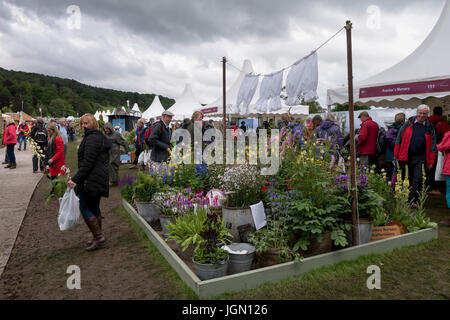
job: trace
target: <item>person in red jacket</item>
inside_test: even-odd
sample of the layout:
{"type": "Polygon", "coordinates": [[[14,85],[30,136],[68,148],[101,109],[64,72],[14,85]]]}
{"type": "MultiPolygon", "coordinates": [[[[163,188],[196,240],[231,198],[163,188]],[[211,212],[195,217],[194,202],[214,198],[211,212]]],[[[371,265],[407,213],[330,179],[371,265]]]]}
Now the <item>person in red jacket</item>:
{"type": "Polygon", "coordinates": [[[46,128],[48,136],[48,145],[46,153],[46,162],[49,168],[51,179],[55,179],[59,175],[65,174],[65,166],[64,147],[64,143],[62,138],[57,127],[54,123],[50,123],[46,128]]]}
{"type": "Polygon", "coordinates": [[[16,160],[14,152],[14,148],[17,143],[17,138],[16,127],[14,121],[10,116],[6,122],[7,124],[4,131],[3,138],[3,143],[6,147],[6,152],[7,154],[6,159],[8,163],[6,167],[4,168],[15,169],[16,167],[16,160]]]}
{"type": "MultiPolygon", "coordinates": [[[[429,121],[435,126],[436,134],[436,144],[440,144],[446,132],[450,131],[450,124],[448,124],[446,120],[442,117],[443,111],[442,107],[435,107],[433,110],[433,115],[429,117],[429,121]]],[[[436,194],[441,194],[441,190],[443,193],[445,189],[445,184],[439,181],[435,181],[435,177],[436,165],[434,165],[431,170],[427,170],[427,184],[429,188],[429,194],[433,195],[436,194]]]]}
{"type": "MultiPolygon", "coordinates": [[[[444,136],[441,143],[437,145],[437,147],[438,151],[444,153],[444,161],[442,170],[442,174],[446,176],[446,199],[448,208],[450,208],[450,131],[447,131],[444,135],[444,136]]],[[[450,219],[445,220],[447,221],[443,221],[439,224],[446,226],[450,226],[450,219]]]]}
{"type": "Polygon", "coordinates": [[[409,118],[398,133],[396,143],[394,150],[394,159],[398,160],[402,169],[408,164],[408,172],[410,188],[409,201],[416,203],[419,197],[419,193],[422,187],[422,181],[423,169],[431,169],[436,161],[437,157],[436,139],[436,135],[434,127],[428,119],[430,108],[426,105],[420,105],[417,109],[417,116],[409,118]]]}
{"type": "Polygon", "coordinates": [[[362,111],[358,117],[362,123],[359,131],[358,140],[358,148],[360,156],[360,164],[365,167],[372,166],[377,164],[376,151],[376,144],[379,127],[377,123],[373,121],[368,112],[362,111]]]}
{"type": "Polygon", "coordinates": [[[443,139],[444,135],[447,131],[450,131],[450,125],[443,117],[443,111],[442,107],[435,107],[433,110],[433,115],[429,117],[429,121],[434,125],[436,130],[436,134],[437,144],[441,143],[443,139]]]}

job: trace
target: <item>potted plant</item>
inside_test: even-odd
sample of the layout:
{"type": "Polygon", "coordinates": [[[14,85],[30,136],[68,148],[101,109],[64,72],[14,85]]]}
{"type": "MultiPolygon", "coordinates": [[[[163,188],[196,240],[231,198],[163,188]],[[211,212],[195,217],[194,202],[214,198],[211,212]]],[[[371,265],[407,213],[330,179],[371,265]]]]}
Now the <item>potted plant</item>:
{"type": "Polygon", "coordinates": [[[222,209],[223,218],[229,231],[233,236],[233,242],[241,242],[238,227],[249,224],[253,227],[255,227],[250,205],[254,205],[261,201],[261,177],[257,167],[247,164],[230,167],[225,169],[224,173],[219,177],[221,181],[223,190],[225,190],[227,197],[225,204],[222,209]]]}
{"type": "Polygon", "coordinates": [[[164,191],[155,193],[153,197],[153,202],[159,209],[159,217],[164,236],[168,237],[169,231],[166,227],[169,223],[174,221],[179,215],[186,213],[193,208],[194,208],[196,199],[188,192],[189,188],[183,192],[172,188],[164,191]]]}
{"type": "Polygon", "coordinates": [[[158,207],[152,203],[153,195],[159,191],[159,186],[156,178],[138,171],[138,177],[133,186],[133,199],[136,205],[139,214],[148,222],[153,222],[159,220],[158,211],[158,207]]]}
{"type": "Polygon", "coordinates": [[[294,259],[298,260],[302,257],[297,253],[293,252],[289,247],[287,217],[285,216],[279,216],[275,219],[271,214],[266,217],[267,224],[265,227],[249,235],[249,242],[255,246],[257,257],[257,264],[259,268],[270,266],[290,261],[294,259]]]}
{"type": "Polygon", "coordinates": [[[207,209],[199,207],[194,213],[192,209],[188,214],[180,216],[167,226],[169,233],[168,240],[174,240],[182,246],[183,252],[190,247],[194,247],[192,261],[198,277],[202,280],[206,280],[226,275],[228,260],[228,252],[220,247],[229,243],[231,236],[225,227],[224,222],[219,215],[207,213],[207,209]]]}

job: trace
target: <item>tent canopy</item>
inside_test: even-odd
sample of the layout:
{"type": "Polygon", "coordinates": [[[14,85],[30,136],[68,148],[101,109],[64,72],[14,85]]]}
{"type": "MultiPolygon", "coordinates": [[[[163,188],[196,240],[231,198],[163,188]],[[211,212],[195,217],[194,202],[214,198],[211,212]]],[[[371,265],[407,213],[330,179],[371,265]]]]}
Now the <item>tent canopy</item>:
{"type": "Polygon", "coordinates": [[[178,121],[183,120],[186,118],[191,118],[192,114],[196,111],[201,110],[203,107],[194,96],[192,92],[192,88],[190,84],[186,84],[185,88],[181,96],[177,99],[175,104],[167,110],[174,113],[173,120],[178,121]]]}
{"type": "MultiPolygon", "coordinates": [[[[384,71],[354,85],[354,100],[357,105],[383,106],[388,107],[415,107],[420,104],[425,103],[432,107],[437,105],[450,107],[450,61],[448,57],[450,46],[448,39],[450,32],[450,6],[447,0],[440,18],[429,35],[415,51],[399,63],[384,71]]],[[[328,105],[348,103],[348,91],[347,87],[328,89],[327,100],[328,105]]]]}
{"type": "Polygon", "coordinates": [[[148,120],[151,118],[156,118],[160,116],[165,110],[160,101],[159,96],[156,95],[152,103],[142,115],[142,117],[148,120]]]}

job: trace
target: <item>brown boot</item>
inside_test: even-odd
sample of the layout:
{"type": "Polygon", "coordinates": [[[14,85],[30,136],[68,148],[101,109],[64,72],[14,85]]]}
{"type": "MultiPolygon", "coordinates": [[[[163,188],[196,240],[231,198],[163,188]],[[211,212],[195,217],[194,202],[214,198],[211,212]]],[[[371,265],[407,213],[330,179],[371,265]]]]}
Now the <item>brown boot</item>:
{"type": "Polygon", "coordinates": [[[7,166],[3,167],[6,168],[10,168],[12,165],[12,163],[8,163],[7,166]]]}
{"type": "MultiPolygon", "coordinates": [[[[96,217],[99,225],[100,231],[102,231],[102,219],[105,219],[101,216],[98,216],[96,217]]],[[[94,240],[95,239],[92,239],[90,240],[86,243],[88,246],[92,244],[94,240]]],[[[103,241],[101,243],[105,242],[105,240],[103,237],[103,241]]]]}
{"type": "Polygon", "coordinates": [[[89,218],[85,219],[85,221],[88,227],[92,233],[94,237],[94,238],[90,246],[86,248],[87,251],[91,251],[97,249],[105,240],[102,234],[102,233],[97,217],[94,216],[89,218]]]}
{"type": "Polygon", "coordinates": [[[10,169],[16,169],[16,164],[12,164],[9,168],[10,169]]]}

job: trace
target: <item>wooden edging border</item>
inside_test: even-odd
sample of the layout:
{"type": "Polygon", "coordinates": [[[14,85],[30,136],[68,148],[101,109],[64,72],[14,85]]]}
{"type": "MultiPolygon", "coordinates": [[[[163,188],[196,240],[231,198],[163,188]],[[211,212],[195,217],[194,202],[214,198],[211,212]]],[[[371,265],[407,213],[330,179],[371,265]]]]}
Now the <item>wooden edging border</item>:
{"type": "Polygon", "coordinates": [[[385,253],[401,247],[415,245],[423,242],[427,242],[438,238],[438,227],[422,230],[415,233],[410,233],[391,238],[365,244],[319,255],[303,259],[302,262],[291,262],[245,272],[205,281],[201,281],[167,244],[136,211],[128,202],[122,200],[124,207],[134,220],[140,225],[147,235],[149,239],[158,249],[168,262],[175,270],[184,282],[201,298],[210,298],[226,292],[234,292],[254,288],[268,282],[275,282],[287,278],[303,274],[312,270],[325,266],[336,264],[342,261],[348,260],[352,260],[364,255],[385,253]]]}

